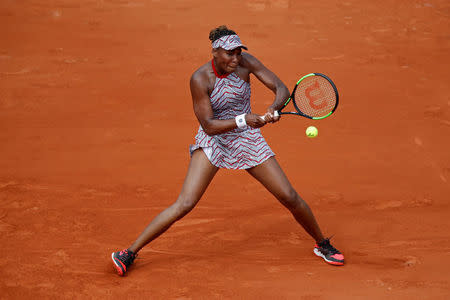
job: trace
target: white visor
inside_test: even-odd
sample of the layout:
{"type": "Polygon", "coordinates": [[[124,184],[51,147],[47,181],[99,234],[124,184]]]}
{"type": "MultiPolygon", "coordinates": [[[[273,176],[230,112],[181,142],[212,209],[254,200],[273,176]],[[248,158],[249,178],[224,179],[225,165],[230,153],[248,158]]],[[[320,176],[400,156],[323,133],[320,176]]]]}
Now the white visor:
{"type": "Polygon", "coordinates": [[[232,50],[237,48],[240,47],[245,48],[243,49],[248,50],[246,46],[242,44],[242,43],[238,35],[226,35],[216,40],[212,43],[212,47],[213,49],[222,48],[226,50],[232,50]]]}

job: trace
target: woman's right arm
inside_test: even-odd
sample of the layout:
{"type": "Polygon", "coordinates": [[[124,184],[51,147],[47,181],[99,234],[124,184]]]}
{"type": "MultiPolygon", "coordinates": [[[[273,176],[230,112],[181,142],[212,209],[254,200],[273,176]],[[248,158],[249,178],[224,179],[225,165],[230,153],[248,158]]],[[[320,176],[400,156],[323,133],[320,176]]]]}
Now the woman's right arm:
{"type": "MultiPolygon", "coordinates": [[[[220,120],[214,118],[213,112],[209,98],[206,78],[202,78],[202,74],[195,72],[190,79],[190,87],[193,103],[194,112],[200,124],[205,132],[210,136],[224,133],[237,128],[237,125],[235,119],[220,120]]],[[[254,128],[258,128],[264,126],[266,123],[255,114],[247,114],[245,117],[247,125],[254,128]]]]}

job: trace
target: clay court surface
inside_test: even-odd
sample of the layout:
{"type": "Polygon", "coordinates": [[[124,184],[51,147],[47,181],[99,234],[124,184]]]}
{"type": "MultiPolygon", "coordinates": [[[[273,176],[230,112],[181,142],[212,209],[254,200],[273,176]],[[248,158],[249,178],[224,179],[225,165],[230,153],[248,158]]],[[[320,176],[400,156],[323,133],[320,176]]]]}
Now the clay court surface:
{"type": "MultiPolygon", "coordinates": [[[[146,299],[449,299],[450,127],[450,4],[444,0],[321,1],[267,0],[213,1],[69,0],[2,1],[0,5],[0,230],[1,236],[0,299],[106,299],[111,298],[146,299]],[[288,212],[265,189],[244,171],[221,170],[196,208],[167,232],[141,251],[133,269],[123,279],[115,274],[109,253],[129,246],[153,217],[176,200],[189,162],[188,145],[192,143],[199,124],[193,114],[188,82],[193,70],[210,59],[209,30],[224,23],[237,31],[250,51],[292,88],[298,77],[311,72],[321,72],[333,78],[340,91],[341,104],[335,115],[321,122],[286,116],[280,122],[261,129],[295,188],[310,205],[326,235],[334,235],[332,243],[346,255],[345,267],[330,267],[312,253],[314,243],[288,212]],[[318,126],[319,138],[309,140],[303,132],[308,125],[318,126]]],[[[263,114],[274,96],[253,77],[252,111],[263,114]]]]}

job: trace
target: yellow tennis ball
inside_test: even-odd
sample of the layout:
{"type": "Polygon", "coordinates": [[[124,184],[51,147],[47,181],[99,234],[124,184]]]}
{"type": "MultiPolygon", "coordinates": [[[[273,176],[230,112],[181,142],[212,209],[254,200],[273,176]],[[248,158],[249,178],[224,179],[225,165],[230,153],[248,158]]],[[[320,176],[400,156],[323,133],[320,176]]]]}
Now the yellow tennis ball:
{"type": "Polygon", "coordinates": [[[309,126],[306,130],[306,133],[307,137],[311,138],[315,138],[318,134],[318,130],[317,128],[313,126],[309,126]]]}

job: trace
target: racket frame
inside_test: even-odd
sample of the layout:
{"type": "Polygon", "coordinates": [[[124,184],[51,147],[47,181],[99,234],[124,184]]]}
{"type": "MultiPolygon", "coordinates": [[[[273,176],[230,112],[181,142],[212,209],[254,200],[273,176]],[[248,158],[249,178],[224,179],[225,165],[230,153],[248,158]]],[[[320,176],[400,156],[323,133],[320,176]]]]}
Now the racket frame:
{"type": "Polygon", "coordinates": [[[339,101],[339,96],[338,91],[335,85],[331,79],[325,75],[320,73],[309,73],[298,80],[290,96],[281,109],[275,111],[275,116],[280,115],[286,114],[297,115],[311,119],[316,120],[318,120],[326,118],[332,114],[337,108],[339,101]],[[312,117],[307,115],[302,112],[301,111],[297,105],[295,99],[295,93],[298,86],[300,82],[307,78],[313,76],[320,76],[326,79],[331,85],[332,86],[336,96],[336,103],[334,107],[331,112],[324,116],[318,117],[312,117]],[[288,105],[291,100],[296,110],[296,112],[282,112],[283,109],[288,105]]]}

